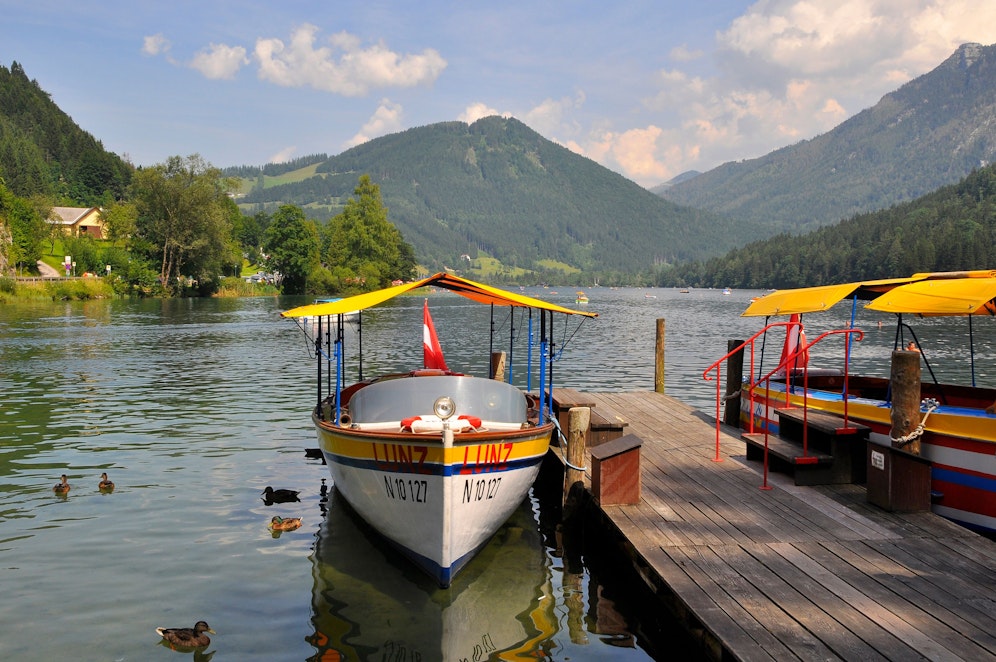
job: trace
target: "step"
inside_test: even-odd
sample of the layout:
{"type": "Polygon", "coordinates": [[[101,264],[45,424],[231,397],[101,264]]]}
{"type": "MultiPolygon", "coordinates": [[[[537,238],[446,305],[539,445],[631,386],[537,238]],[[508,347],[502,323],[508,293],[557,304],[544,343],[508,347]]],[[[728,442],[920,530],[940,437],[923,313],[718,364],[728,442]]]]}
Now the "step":
{"type": "Polygon", "coordinates": [[[836,414],[809,409],[808,413],[801,407],[775,409],[781,426],[787,420],[800,426],[805,422],[811,430],[817,431],[828,436],[853,436],[866,439],[870,431],[869,427],[849,420],[845,428],[843,417],[836,414]]]}
{"type": "MultiPolygon", "coordinates": [[[[767,440],[768,454],[797,467],[828,465],[832,464],[834,460],[833,456],[812,451],[804,453],[801,445],[776,436],[768,435],[767,440]]],[[[765,433],[744,433],[740,435],[747,445],[747,460],[762,460],[765,446],[765,433]]]]}

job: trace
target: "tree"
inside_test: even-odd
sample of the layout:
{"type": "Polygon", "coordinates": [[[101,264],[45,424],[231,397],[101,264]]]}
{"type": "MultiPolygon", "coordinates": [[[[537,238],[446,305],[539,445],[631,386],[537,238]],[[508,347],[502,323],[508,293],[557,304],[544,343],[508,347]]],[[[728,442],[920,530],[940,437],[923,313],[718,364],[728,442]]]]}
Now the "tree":
{"type": "Polygon", "coordinates": [[[0,180],[0,225],[6,225],[11,237],[11,242],[6,262],[17,267],[34,266],[41,256],[43,243],[48,233],[48,226],[39,210],[27,200],[13,195],[0,180]]]}
{"type": "Polygon", "coordinates": [[[272,270],[282,275],[282,292],[289,294],[305,293],[308,274],[319,265],[319,234],[316,226],[306,218],[304,213],[299,207],[292,205],[283,205],[273,216],[264,236],[264,249],[268,256],[268,263],[272,270]]]}
{"type": "Polygon", "coordinates": [[[113,244],[123,240],[127,240],[136,232],[137,226],[138,210],[134,203],[127,202],[116,202],[110,204],[101,210],[101,215],[107,226],[108,237],[113,244]]]}
{"type": "Polygon", "coordinates": [[[184,158],[172,155],[165,163],[137,171],[132,181],[132,198],[138,210],[136,236],[160,265],[159,280],[168,296],[175,293],[182,279],[196,279],[202,291],[211,284],[218,284],[230,247],[230,208],[227,195],[235,183],[221,176],[221,171],[209,165],[197,154],[184,158]]]}
{"type": "Polygon", "coordinates": [[[413,248],[403,238],[400,232],[387,218],[388,210],[383,204],[379,186],[371,182],[369,175],[362,175],[354,192],[354,197],[347,201],[342,212],[331,220],[329,228],[329,248],[326,256],[330,269],[342,289],[370,290],[388,286],[391,281],[398,279],[404,280],[412,278],[416,265],[413,248]]]}

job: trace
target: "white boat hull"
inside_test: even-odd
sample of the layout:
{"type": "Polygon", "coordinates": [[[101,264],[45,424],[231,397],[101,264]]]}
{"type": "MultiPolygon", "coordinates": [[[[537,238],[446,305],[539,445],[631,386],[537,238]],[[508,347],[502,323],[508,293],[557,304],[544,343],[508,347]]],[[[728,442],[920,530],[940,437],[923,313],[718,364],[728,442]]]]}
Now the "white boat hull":
{"type": "MultiPolygon", "coordinates": [[[[351,426],[339,426],[315,417],[319,443],[337,489],[360,516],[445,588],[455,575],[483,547],[526,496],[537,475],[552,433],[552,424],[525,427],[520,423],[484,420],[475,431],[456,432],[448,447],[442,432],[404,432],[399,422],[370,424],[350,422],[351,426]]],[[[467,376],[394,379],[398,386],[421,385],[420,392],[441,393],[438,380],[469,380],[467,376]]],[[[476,380],[505,388],[512,388],[490,380],[476,380]]],[[[391,396],[391,402],[405,400],[391,396]]]]}

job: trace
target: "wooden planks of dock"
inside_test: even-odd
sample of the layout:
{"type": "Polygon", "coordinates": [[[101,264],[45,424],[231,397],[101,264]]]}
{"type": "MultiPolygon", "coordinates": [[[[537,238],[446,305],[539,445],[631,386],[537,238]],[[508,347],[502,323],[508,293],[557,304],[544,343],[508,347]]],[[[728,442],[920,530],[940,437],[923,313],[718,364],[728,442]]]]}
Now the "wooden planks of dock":
{"type": "Polygon", "coordinates": [[[740,660],[973,660],[996,659],[996,543],[930,513],[892,514],[867,503],[863,485],[796,487],[788,477],[768,476],[772,490],[763,491],[760,463],[746,461],[744,444],[733,429],[721,436],[721,462],[715,462],[715,428],[713,420],[672,397],[652,392],[589,393],[592,403],[625,414],[630,433],[642,438],[642,500],[636,505],[601,507],[601,515],[626,539],[629,552],[644,578],[692,632],[698,633],[707,657],[740,660]]]}

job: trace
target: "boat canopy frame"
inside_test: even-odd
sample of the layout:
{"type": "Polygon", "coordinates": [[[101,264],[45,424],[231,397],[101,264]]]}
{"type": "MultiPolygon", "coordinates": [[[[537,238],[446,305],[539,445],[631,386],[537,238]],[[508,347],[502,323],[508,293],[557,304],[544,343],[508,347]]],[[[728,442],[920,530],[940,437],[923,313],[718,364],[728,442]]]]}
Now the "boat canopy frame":
{"type": "MultiPolygon", "coordinates": [[[[510,306],[510,314],[515,308],[528,309],[527,391],[531,390],[533,339],[533,310],[540,312],[539,421],[542,425],[546,417],[556,420],[553,414],[553,363],[563,350],[563,346],[557,349],[554,339],[554,313],[580,317],[578,328],[586,319],[598,317],[595,312],[572,309],[521,294],[517,294],[442,272],[416,281],[332,301],[315,303],[297,307],[280,313],[282,317],[295,320],[299,326],[314,343],[317,366],[317,397],[316,412],[320,413],[324,398],[334,394],[335,421],[339,421],[341,415],[343,383],[345,373],[344,352],[345,315],[356,313],[359,343],[358,382],[362,382],[362,310],[377,306],[396,297],[424,287],[435,287],[451,291],[481,304],[489,304],[491,308],[490,347],[493,353],[495,332],[494,306],[510,306]],[[302,320],[318,319],[313,337],[302,320]],[[335,378],[333,386],[331,369],[325,372],[323,385],[322,362],[334,365],[335,378]]],[[[510,384],[513,375],[511,346],[517,335],[512,321],[509,336],[510,347],[507,372],[510,384]]],[[[569,337],[565,336],[562,345],[566,345],[575,334],[576,330],[569,337]]],[[[495,376],[489,367],[489,377],[495,376]]]]}

